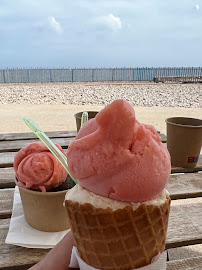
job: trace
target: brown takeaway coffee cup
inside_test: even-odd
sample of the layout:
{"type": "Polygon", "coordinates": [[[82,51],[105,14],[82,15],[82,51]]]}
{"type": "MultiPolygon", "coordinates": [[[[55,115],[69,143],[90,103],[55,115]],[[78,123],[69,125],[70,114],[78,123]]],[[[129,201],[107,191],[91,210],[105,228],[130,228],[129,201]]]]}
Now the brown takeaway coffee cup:
{"type": "MultiPolygon", "coordinates": [[[[82,113],[84,112],[79,112],[75,114],[74,117],[76,118],[77,132],[79,132],[81,125],[81,121],[82,113]]],[[[98,112],[99,111],[87,111],[88,115],[88,120],[89,120],[95,117],[98,112]]]]}
{"type": "Polygon", "coordinates": [[[189,168],[190,167],[195,167],[198,161],[202,144],[202,120],[193,118],[179,117],[174,117],[166,119],[167,127],[167,147],[169,152],[171,156],[171,163],[173,166],[189,168]]]}

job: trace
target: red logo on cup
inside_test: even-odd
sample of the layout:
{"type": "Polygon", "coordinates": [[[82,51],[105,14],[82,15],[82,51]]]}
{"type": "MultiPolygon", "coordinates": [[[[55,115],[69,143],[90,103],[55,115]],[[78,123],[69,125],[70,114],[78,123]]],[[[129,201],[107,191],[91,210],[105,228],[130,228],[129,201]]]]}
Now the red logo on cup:
{"type": "Polygon", "coordinates": [[[195,157],[188,157],[188,159],[187,163],[194,163],[198,161],[199,156],[195,157]]]}

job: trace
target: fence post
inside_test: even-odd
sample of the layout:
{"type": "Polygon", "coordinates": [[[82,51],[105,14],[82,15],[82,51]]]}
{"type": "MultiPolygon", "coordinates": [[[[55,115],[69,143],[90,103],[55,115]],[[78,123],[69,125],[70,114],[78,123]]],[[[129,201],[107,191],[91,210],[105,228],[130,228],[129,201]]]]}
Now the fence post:
{"type": "Polygon", "coordinates": [[[6,83],[5,76],[5,68],[3,71],[3,82],[6,83]]]}
{"type": "Polygon", "coordinates": [[[73,68],[72,70],[72,83],[73,81],[73,68]]]}
{"type": "Polygon", "coordinates": [[[92,68],[92,82],[94,82],[94,68],[92,68]]]}
{"type": "Polygon", "coordinates": [[[49,68],[49,82],[52,82],[52,79],[51,68],[49,68]]]}

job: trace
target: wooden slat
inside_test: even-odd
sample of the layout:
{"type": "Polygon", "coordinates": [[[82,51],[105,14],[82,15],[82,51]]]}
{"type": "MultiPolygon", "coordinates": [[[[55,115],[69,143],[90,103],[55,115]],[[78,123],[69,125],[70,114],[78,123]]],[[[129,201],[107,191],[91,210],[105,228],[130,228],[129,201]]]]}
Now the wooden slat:
{"type": "Polygon", "coordinates": [[[201,212],[202,206],[202,199],[200,196],[199,198],[187,199],[177,200],[171,201],[171,209],[169,219],[168,231],[167,233],[166,248],[172,248],[195,244],[200,244],[202,241],[202,210],[201,212]]]}
{"type": "MultiPolygon", "coordinates": [[[[167,185],[166,187],[168,190],[172,199],[176,199],[191,198],[202,196],[202,173],[190,173],[188,174],[179,174],[171,175],[167,185]]],[[[0,188],[4,188],[4,189],[12,187],[15,187],[14,179],[15,175],[13,167],[9,168],[0,168],[0,188]]],[[[5,192],[3,191],[5,190],[0,190],[0,195],[5,192]]],[[[6,195],[2,194],[1,198],[5,198],[6,195]]],[[[11,214],[12,208],[11,210],[10,208],[10,216],[11,214]]]]}
{"type": "MultiPolygon", "coordinates": [[[[195,209],[199,202],[201,204],[198,208],[197,213],[199,213],[201,208],[202,200],[193,202],[194,198],[185,203],[188,200],[179,200],[177,205],[172,205],[171,210],[168,232],[167,241],[167,249],[172,241],[176,241],[178,245],[181,237],[186,238],[189,240],[194,238],[199,231],[199,229],[196,233],[196,229],[198,229],[198,225],[201,224],[201,218],[197,223],[197,219],[196,210],[194,214],[195,216],[194,220],[191,214],[194,207],[195,209]],[[191,219],[191,223],[187,229],[187,225],[190,221],[191,219]],[[183,215],[185,220],[181,220],[181,219],[183,215]],[[186,215],[184,216],[184,211],[186,211],[186,215]],[[187,216],[190,218],[186,221],[187,216]],[[179,239],[177,241],[176,236],[179,239]],[[192,230],[189,228],[193,228],[192,230]]],[[[6,219],[4,220],[0,220],[0,269],[13,269],[14,265],[16,268],[14,269],[26,269],[39,261],[47,254],[48,250],[36,249],[30,249],[4,244],[6,236],[8,231],[10,219],[6,219]]],[[[196,269],[201,269],[199,268],[191,268],[194,267],[201,266],[201,262],[202,262],[200,258],[189,258],[191,259],[175,261],[168,262],[169,270],[196,269]]],[[[200,235],[201,235],[202,230],[200,230],[200,235]]]]}
{"type": "MultiPolygon", "coordinates": [[[[167,239],[166,247],[171,248],[194,244],[198,244],[202,242],[202,225],[201,227],[202,221],[202,198],[201,197],[197,198],[180,200],[176,200],[172,201],[171,206],[171,210],[169,219],[169,223],[167,239]]],[[[0,202],[1,200],[0,218],[5,217],[9,218],[11,215],[14,189],[5,189],[0,191],[0,202]]]]}
{"type": "Polygon", "coordinates": [[[11,216],[13,204],[14,188],[10,188],[12,189],[6,189],[0,190],[0,218],[10,218],[11,216]]]}
{"type": "MultiPolygon", "coordinates": [[[[21,148],[26,146],[34,142],[39,141],[39,139],[34,139],[36,140],[27,140],[9,141],[1,141],[0,144],[0,152],[8,152],[19,151],[21,148]]],[[[51,141],[60,145],[64,148],[68,148],[70,142],[74,140],[74,136],[73,138],[54,138],[50,140],[53,140],[51,141]]]]}
{"type": "MultiPolygon", "coordinates": [[[[202,196],[202,173],[189,173],[187,174],[179,174],[171,175],[168,183],[166,187],[168,190],[172,199],[179,199],[197,197],[202,196]]],[[[11,188],[15,187],[15,183],[14,180],[15,174],[14,169],[15,168],[12,167],[8,168],[0,168],[0,189],[3,188],[11,188]]]]}
{"type": "MultiPolygon", "coordinates": [[[[16,153],[17,152],[2,152],[4,153],[0,153],[0,168],[7,167],[12,167],[13,165],[13,160],[16,153]]],[[[189,173],[193,172],[202,171],[202,155],[200,155],[199,160],[196,167],[192,168],[173,167],[172,168],[171,172],[174,173],[184,173],[189,172],[189,173]]]]}
{"type": "Polygon", "coordinates": [[[47,249],[30,249],[12,245],[5,244],[5,239],[7,235],[10,221],[10,219],[2,219],[4,220],[0,220],[0,269],[12,270],[16,269],[21,270],[25,270],[35,264],[39,261],[43,259],[43,257],[50,251],[47,249]]]}
{"type": "MultiPolygon", "coordinates": [[[[29,132],[25,133],[14,133],[0,134],[0,141],[2,141],[7,140],[5,141],[14,140],[18,140],[31,139],[35,139],[36,137],[34,133],[32,132],[29,132]]],[[[77,135],[77,131],[75,130],[73,131],[57,131],[45,132],[49,138],[54,138],[61,137],[59,138],[66,137],[75,137],[77,135]]],[[[165,141],[166,138],[166,136],[165,134],[161,134],[160,131],[157,130],[157,132],[160,136],[164,136],[162,137],[165,141]]]]}
{"type": "Polygon", "coordinates": [[[0,189],[5,188],[10,188],[15,187],[15,183],[14,180],[15,175],[14,168],[12,167],[8,168],[0,168],[0,189]]]}
{"type": "Polygon", "coordinates": [[[0,245],[4,244],[5,242],[5,240],[7,236],[9,225],[10,223],[10,219],[0,219],[0,245]]]}
{"type": "Polygon", "coordinates": [[[195,257],[179,260],[167,262],[167,270],[201,270],[202,268],[202,256],[200,257],[195,257]]]}
{"type": "Polygon", "coordinates": [[[170,194],[171,199],[179,199],[195,197],[202,197],[202,173],[187,173],[185,174],[179,174],[171,175],[167,185],[166,187],[170,194]]]}
{"type": "MultiPolygon", "coordinates": [[[[0,141],[25,140],[35,139],[37,138],[35,134],[33,132],[29,132],[27,133],[14,133],[0,134],[0,141]]],[[[50,132],[45,132],[48,137],[51,138],[71,138],[76,137],[77,133],[77,131],[54,131],[50,132]]],[[[162,140],[162,142],[166,142],[167,140],[167,138],[165,134],[160,133],[160,131],[157,131],[157,132],[160,136],[162,140]]]]}
{"type": "Polygon", "coordinates": [[[0,168],[8,167],[12,167],[13,165],[14,157],[16,153],[17,152],[6,152],[4,153],[0,153],[0,168]]]}
{"type": "MultiPolygon", "coordinates": [[[[29,144],[40,140],[36,138],[36,139],[25,140],[9,141],[0,141],[0,152],[7,152],[18,151],[23,147],[27,146],[29,144]]],[[[58,143],[60,145],[64,148],[68,148],[69,144],[76,138],[74,137],[70,138],[53,138],[51,139],[54,143],[58,143]]]]}
{"type": "Polygon", "coordinates": [[[176,167],[172,166],[172,170],[171,168],[172,173],[189,173],[193,172],[202,171],[202,155],[200,155],[199,158],[198,162],[196,166],[197,167],[192,168],[188,168],[176,167]]]}
{"type": "MultiPolygon", "coordinates": [[[[32,132],[28,132],[30,133],[16,133],[0,134],[0,141],[23,140],[35,139],[37,138],[35,134],[32,132]]],[[[77,134],[77,132],[75,131],[53,131],[51,132],[45,132],[49,138],[58,138],[56,137],[63,138],[71,138],[76,136],[77,134]]]]}
{"type": "MultiPolygon", "coordinates": [[[[18,141],[4,141],[0,142],[0,168],[11,167],[13,166],[13,163],[14,157],[16,153],[15,152],[32,142],[37,141],[39,140],[20,140],[18,141]]],[[[51,140],[55,143],[61,144],[60,145],[64,148],[62,149],[66,149],[74,138],[56,138],[51,140]]],[[[202,171],[202,165],[194,169],[191,171],[196,171],[201,168],[202,171]]],[[[202,157],[201,159],[201,164],[202,162],[202,157]]]]}
{"type": "Polygon", "coordinates": [[[168,249],[168,255],[169,261],[178,260],[180,260],[194,257],[198,257],[202,256],[202,244],[197,244],[193,245],[186,246],[170,249],[168,249]]]}
{"type": "MultiPolygon", "coordinates": [[[[0,168],[13,167],[14,157],[16,154],[16,152],[3,152],[1,153],[0,154],[0,168]]],[[[64,150],[66,149],[64,148],[63,148],[64,150]]]]}

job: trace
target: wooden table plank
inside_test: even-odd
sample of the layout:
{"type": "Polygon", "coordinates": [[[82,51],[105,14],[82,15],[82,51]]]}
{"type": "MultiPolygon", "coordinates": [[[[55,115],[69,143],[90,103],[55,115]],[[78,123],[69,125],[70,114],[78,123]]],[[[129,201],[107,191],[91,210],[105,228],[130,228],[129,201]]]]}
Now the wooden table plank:
{"type": "MultiPolygon", "coordinates": [[[[1,153],[0,154],[0,168],[8,167],[12,167],[13,165],[13,160],[16,153],[17,152],[3,152],[1,153]]],[[[193,172],[202,171],[202,155],[200,155],[199,160],[196,167],[192,168],[173,167],[171,173],[184,173],[189,172],[189,173],[193,172]]]]}
{"type": "Polygon", "coordinates": [[[7,152],[3,153],[0,153],[0,168],[11,167],[13,166],[14,157],[16,153],[17,152],[7,152]]]}
{"type": "MultiPolygon", "coordinates": [[[[36,135],[32,132],[28,132],[26,133],[14,133],[0,134],[0,141],[4,141],[19,140],[24,140],[35,139],[36,137],[36,135]]],[[[75,130],[73,131],[59,131],[45,132],[49,138],[56,138],[58,137],[63,138],[67,138],[76,137],[77,133],[77,131],[75,130]]],[[[165,134],[161,133],[158,130],[159,136],[160,136],[163,143],[164,143],[167,141],[167,137],[165,134]]]]}
{"type": "Polygon", "coordinates": [[[202,210],[201,212],[202,206],[202,197],[197,198],[177,200],[171,200],[171,210],[170,212],[168,228],[166,244],[166,248],[171,248],[185,246],[185,245],[200,244],[202,241],[202,210]]]}
{"type": "MultiPolygon", "coordinates": [[[[166,247],[168,248],[179,247],[185,245],[198,244],[202,242],[202,210],[201,212],[202,206],[202,199],[200,196],[199,198],[185,199],[179,200],[175,200],[171,202],[171,209],[169,221],[167,240],[166,247]]],[[[5,217],[10,218],[12,211],[12,206],[14,189],[4,189],[0,191],[0,219],[5,217]]]]}
{"type": "MultiPolygon", "coordinates": [[[[168,190],[172,199],[181,199],[198,197],[202,196],[202,173],[190,173],[188,174],[179,174],[171,175],[168,183],[166,187],[168,190]]],[[[12,167],[10,168],[0,168],[0,188],[5,188],[2,190],[0,190],[0,198],[9,198],[9,200],[12,200],[13,196],[13,190],[11,189],[12,192],[9,195],[9,189],[7,188],[13,188],[15,187],[14,176],[15,178],[14,168],[12,167]]],[[[12,211],[12,207],[10,207],[9,212],[5,212],[10,215],[9,216],[10,218],[12,211]]],[[[2,209],[1,205],[0,207],[0,211],[2,209]]]]}
{"type": "Polygon", "coordinates": [[[14,188],[10,188],[12,189],[4,189],[0,190],[0,217],[1,219],[6,218],[10,218],[12,213],[13,201],[14,192],[14,188]]]}
{"type": "Polygon", "coordinates": [[[167,185],[166,187],[170,194],[171,199],[181,199],[185,198],[202,197],[202,173],[187,173],[185,174],[177,174],[171,175],[167,185]]]}
{"type": "Polygon", "coordinates": [[[186,259],[179,260],[167,262],[167,270],[201,270],[202,268],[202,256],[198,257],[194,257],[186,259]]]}
{"type": "MultiPolygon", "coordinates": [[[[14,133],[0,134],[0,141],[23,140],[35,139],[37,138],[35,134],[32,132],[28,132],[26,133],[14,133]]],[[[76,130],[74,131],[59,131],[45,132],[49,138],[58,138],[56,137],[64,138],[68,138],[75,137],[77,135],[77,131],[76,130]]],[[[164,138],[165,140],[165,137],[164,138]]]]}
{"type": "MultiPolygon", "coordinates": [[[[30,144],[31,143],[39,141],[39,139],[34,139],[36,140],[27,140],[9,141],[1,141],[0,144],[0,152],[9,152],[18,151],[22,148],[30,144]]],[[[73,138],[52,138],[51,141],[60,145],[65,149],[69,147],[70,142],[74,140],[74,136],[73,138]]]]}
{"type": "Polygon", "coordinates": [[[14,180],[15,175],[14,168],[12,167],[8,168],[0,168],[0,189],[5,188],[11,188],[15,187],[15,183],[14,180]]]}
{"type": "MultiPolygon", "coordinates": [[[[166,187],[168,190],[172,199],[177,199],[190,198],[202,196],[202,173],[189,173],[187,174],[177,174],[171,175],[168,183],[166,187]]],[[[8,168],[0,168],[0,189],[5,188],[11,188],[15,187],[15,183],[14,180],[15,174],[13,166],[8,168]]]]}
{"type": "MultiPolygon", "coordinates": [[[[7,152],[18,151],[23,147],[27,146],[29,144],[40,140],[36,138],[36,139],[25,140],[9,141],[0,141],[0,152],[7,152]]],[[[74,137],[70,138],[54,138],[50,139],[55,143],[58,143],[60,145],[64,148],[68,148],[69,144],[76,138],[74,137]]]]}
{"type": "MultiPolygon", "coordinates": [[[[18,270],[26,269],[39,261],[47,254],[49,250],[39,249],[30,249],[4,244],[5,243],[5,239],[7,235],[10,221],[10,219],[3,219],[5,220],[0,220],[0,259],[1,257],[0,264],[0,269],[13,269],[14,266],[15,268],[16,269],[20,269],[18,270]]],[[[185,270],[202,269],[202,257],[197,257],[193,258],[194,257],[175,261],[171,261],[167,263],[167,270],[185,270]]]]}
{"type": "Polygon", "coordinates": [[[0,269],[8,269],[6,270],[12,269],[25,270],[35,264],[43,258],[49,251],[49,249],[30,249],[12,245],[5,244],[5,240],[8,232],[9,227],[10,219],[4,219],[0,221],[0,269]]]}
{"type": "MultiPolygon", "coordinates": [[[[21,144],[17,146],[16,147],[16,143],[11,141],[12,147],[10,147],[9,152],[1,152],[0,150],[0,168],[11,167],[13,166],[14,155],[15,157],[16,152],[14,152],[15,151],[17,151],[22,147],[30,143],[31,143],[31,139],[30,141],[25,141],[21,140],[23,141],[19,141],[17,142],[21,144]],[[11,152],[11,148],[16,148],[12,151],[11,152]]],[[[64,145],[63,148],[66,152],[65,146],[66,148],[69,143],[70,143],[72,139],[63,139],[67,141],[60,142],[62,141],[57,141],[57,139],[55,139],[56,141],[54,142],[64,145]]],[[[192,169],[188,169],[189,172],[194,171],[202,170],[202,156],[200,157],[201,163],[201,165],[197,166],[198,167],[192,169]]],[[[180,172],[187,169],[181,168],[180,168],[179,172],[180,172]]],[[[3,146],[3,148],[8,148],[8,146],[3,146]]]]}
{"type": "MultiPolygon", "coordinates": [[[[16,154],[16,152],[3,152],[1,153],[0,151],[0,168],[13,167],[14,157],[16,154]]],[[[64,148],[63,149],[66,153],[66,149],[64,148]]]]}
{"type": "MultiPolygon", "coordinates": [[[[4,140],[0,140],[0,152],[7,152],[18,151],[23,147],[31,143],[39,140],[35,135],[31,136],[30,133],[23,133],[26,134],[22,136],[20,140],[18,135],[15,140],[15,136],[13,134],[12,136],[9,134],[4,134],[7,135],[4,140]],[[12,141],[9,136],[9,135],[14,139],[12,141]],[[25,137],[27,136],[31,137],[28,139],[25,137]],[[10,139],[6,139],[7,137],[10,139]]],[[[69,146],[70,142],[74,140],[75,138],[75,132],[72,132],[72,136],[65,137],[63,133],[61,131],[61,138],[60,136],[56,137],[50,136],[51,140],[55,143],[56,143],[60,144],[63,148],[67,148],[69,146]]],[[[161,137],[164,142],[166,140],[166,136],[164,134],[160,134],[161,137]]],[[[54,134],[53,132],[50,134],[54,134]]],[[[1,133],[0,136],[2,135],[1,133]]]]}

